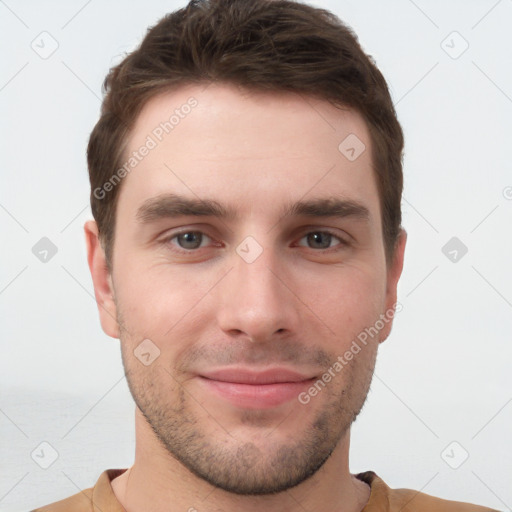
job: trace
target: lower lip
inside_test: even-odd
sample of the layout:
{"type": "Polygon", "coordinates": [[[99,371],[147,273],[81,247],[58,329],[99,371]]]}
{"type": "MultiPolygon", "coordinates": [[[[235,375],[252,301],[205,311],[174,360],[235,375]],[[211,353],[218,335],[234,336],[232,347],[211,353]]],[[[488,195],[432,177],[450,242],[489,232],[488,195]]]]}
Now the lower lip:
{"type": "Polygon", "coordinates": [[[245,384],[213,380],[203,377],[199,377],[200,381],[212,392],[230,402],[235,406],[248,409],[265,409],[277,406],[297,398],[300,393],[309,386],[315,379],[297,382],[289,382],[266,384],[245,384]]]}

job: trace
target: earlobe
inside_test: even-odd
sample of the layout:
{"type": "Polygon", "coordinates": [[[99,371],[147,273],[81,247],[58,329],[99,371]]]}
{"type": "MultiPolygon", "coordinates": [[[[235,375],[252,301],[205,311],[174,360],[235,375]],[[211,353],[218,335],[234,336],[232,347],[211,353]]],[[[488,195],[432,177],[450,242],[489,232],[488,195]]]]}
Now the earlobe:
{"type": "Polygon", "coordinates": [[[397,312],[401,310],[401,307],[396,307],[397,302],[397,287],[403,268],[404,256],[407,237],[407,233],[405,229],[401,228],[392,263],[387,272],[386,306],[385,315],[391,319],[385,324],[385,325],[380,334],[379,342],[381,343],[387,339],[391,331],[393,320],[394,322],[395,308],[396,308],[397,312]]]}
{"type": "Polygon", "coordinates": [[[91,220],[84,223],[84,230],[87,248],[88,264],[93,282],[95,297],[98,307],[102,329],[109,336],[115,338],[119,338],[119,326],[117,320],[117,314],[111,274],[106,263],[105,253],[99,239],[99,234],[96,222],[91,220]]]}

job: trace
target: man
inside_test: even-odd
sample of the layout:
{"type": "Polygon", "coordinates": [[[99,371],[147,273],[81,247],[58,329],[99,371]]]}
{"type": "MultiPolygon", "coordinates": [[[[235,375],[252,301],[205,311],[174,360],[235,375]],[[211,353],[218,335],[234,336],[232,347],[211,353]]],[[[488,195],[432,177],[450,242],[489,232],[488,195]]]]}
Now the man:
{"type": "Polygon", "coordinates": [[[403,267],[406,233],[401,226],[402,159],[403,137],[384,78],[360,47],[354,34],[329,12],[289,1],[215,0],[191,2],[187,7],[167,16],[148,32],[141,46],[108,74],[101,117],[91,135],[88,150],[92,209],[95,219],[85,224],[89,263],[103,330],[111,337],[119,338],[127,380],[136,404],[136,456],[132,468],[105,470],[94,487],[38,511],[305,511],[483,511],[492,509],[441,499],[407,489],[392,490],[371,470],[353,476],[349,470],[350,427],[363,407],[371,382],[379,344],[388,337],[397,306],[397,284],[403,267]]]}

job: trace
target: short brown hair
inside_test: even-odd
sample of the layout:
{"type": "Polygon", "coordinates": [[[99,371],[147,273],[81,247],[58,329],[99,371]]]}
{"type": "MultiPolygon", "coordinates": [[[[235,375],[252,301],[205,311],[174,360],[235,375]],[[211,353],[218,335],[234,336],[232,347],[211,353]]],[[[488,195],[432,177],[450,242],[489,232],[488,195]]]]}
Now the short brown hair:
{"type": "Polygon", "coordinates": [[[110,270],[112,259],[116,205],[121,183],[99,198],[97,192],[121,166],[128,136],[142,107],[157,94],[185,85],[218,82],[234,84],[258,91],[291,91],[325,100],[336,106],[353,108],[365,119],[371,136],[372,160],[379,193],[384,245],[388,266],[392,260],[401,226],[402,164],[403,134],[384,78],[372,58],[363,51],[354,32],[331,12],[289,0],[191,0],[187,6],[167,15],[148,31],[140,46],[109,71],[103,85],[105,94],[100,117],[91,134],[87,151],[91,190],[91,205],[110,270]]]}

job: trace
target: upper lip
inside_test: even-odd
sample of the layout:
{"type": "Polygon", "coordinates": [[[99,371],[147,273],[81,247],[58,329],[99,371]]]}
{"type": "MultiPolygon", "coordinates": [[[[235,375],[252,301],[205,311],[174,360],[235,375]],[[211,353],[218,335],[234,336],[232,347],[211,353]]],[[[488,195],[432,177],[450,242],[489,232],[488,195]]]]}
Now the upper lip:
{"type": "Polygon", "coordinates": [[[314,377],[308,376],[288,368],[282,367],[275,367],[259,371],[251,369],[236,367],[229,367],[231,368],[219,369],[201,373],[200,376],[208,379],[225,382],[245,384],[266,384],[290,382],[299,382],[309,380],[314,377]]]}

